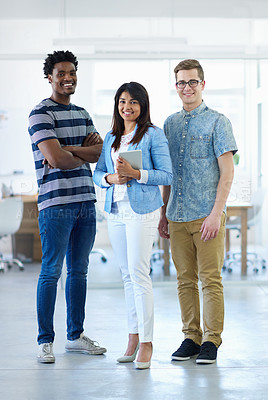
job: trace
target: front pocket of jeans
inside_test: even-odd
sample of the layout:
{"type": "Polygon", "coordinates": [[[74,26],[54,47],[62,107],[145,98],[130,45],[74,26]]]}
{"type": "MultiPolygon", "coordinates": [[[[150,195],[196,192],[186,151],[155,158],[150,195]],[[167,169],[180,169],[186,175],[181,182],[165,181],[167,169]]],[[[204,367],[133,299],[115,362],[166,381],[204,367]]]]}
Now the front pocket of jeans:
{"type": "Polygon", "coordinates": [[[196,159],[204,159],[208,158],[209,154],[209,150],[211,137],[207,135],[198,136],[193,136],[191,137],[190,154],[191,158],[196,159]]]}

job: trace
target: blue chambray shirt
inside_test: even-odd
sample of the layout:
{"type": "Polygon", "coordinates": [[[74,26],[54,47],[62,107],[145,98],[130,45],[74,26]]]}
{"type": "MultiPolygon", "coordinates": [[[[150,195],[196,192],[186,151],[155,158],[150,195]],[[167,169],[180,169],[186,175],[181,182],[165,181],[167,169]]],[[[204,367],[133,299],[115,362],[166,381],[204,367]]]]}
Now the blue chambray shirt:
{"type": "Polygon", "coordinates": [[[202,102],[200,106],[189,112],[185,111],[184,109],[180,112],[173,114],[167,118],[164,124],[164,131],[168,140],[173,172],[173,177],[166,215],[169,220],[181,222],[193,221],[208,216],[214,206],[220,174],[217,158],[227,152],[232,151],[234,155],[237,151],[237,146],[233,134],[231,123],[225,116],[209,108],[202,102]]]}

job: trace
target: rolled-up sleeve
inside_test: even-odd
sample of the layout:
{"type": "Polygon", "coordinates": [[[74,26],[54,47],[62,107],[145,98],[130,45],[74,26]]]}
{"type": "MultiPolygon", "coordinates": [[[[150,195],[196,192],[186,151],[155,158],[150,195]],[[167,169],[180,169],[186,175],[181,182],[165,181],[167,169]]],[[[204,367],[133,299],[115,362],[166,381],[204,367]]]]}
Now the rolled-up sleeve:
{"type": "Polygon", "coordinates": [[[162,129],[157,128],[155,134],[152,135],[151,147],[150,151],[153,164],[153,169],[148,169],[148,179],[147,184],[152,185],[170,185],[172,180],[172,167],[167,139],[162,129]]]}

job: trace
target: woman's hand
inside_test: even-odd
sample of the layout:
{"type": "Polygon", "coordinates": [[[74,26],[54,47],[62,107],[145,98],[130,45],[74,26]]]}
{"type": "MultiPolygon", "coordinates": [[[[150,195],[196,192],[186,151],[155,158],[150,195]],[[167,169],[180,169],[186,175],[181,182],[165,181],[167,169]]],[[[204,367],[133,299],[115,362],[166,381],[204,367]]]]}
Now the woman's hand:
{"type": "Polygon", "coordinates": [[[113,184],[117,184],[121,185],[126,183],[127,182],[132,179],[132,178],[125,176],[121,176],[120,174],[116,173],[112,174],[108,174],[105,179],[106,179],[107,183],[111,185],[113,184]]]}
{"type": "Polygon", "coordinates": [[[131,179],[134,179],[139,180],[140,178],[140,171],[132,168],[130,164],[124,159],[120,157],[119,156],[116,162],[116,169],[119,174],[119,175],[123,176],[128,177],[131,179]]]}

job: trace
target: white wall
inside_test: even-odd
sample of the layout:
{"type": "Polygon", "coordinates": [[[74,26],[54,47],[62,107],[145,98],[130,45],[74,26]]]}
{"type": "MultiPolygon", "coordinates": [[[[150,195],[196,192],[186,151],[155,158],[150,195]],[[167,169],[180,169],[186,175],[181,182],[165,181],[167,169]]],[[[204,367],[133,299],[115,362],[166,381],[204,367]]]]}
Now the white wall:
{"type": "MultiPolygon", "coordinates": [[[[73,99],[90,110],[95,100],[92,97],[92,65],[89,60],[123,58],[165,58],[172,57],[176,59],[200,56],[223,56],[232,53],[234,57],[254,57],[266,43],[265,39],[268,35],[268,19],[261,19],[179,18],[77,18],[65,18],[61,17],[50,19],[41,17],[37,19],[0,19],[0,65],[1,69],[0,82],[1,87],[0,110],[2,117],[0,124],[0,140],[1,144],[0,173],[9,173],[15,170],[22,170],[27,173],[34,171],[27,133],[27,117],[32,107],[43,98],[50,95],[50,87],[43,78],[42,65],[46,54],[56,49],[68,47],[77,54],[80,61],[79,74],[80,84],[73,99]]],[[[154,76],[154,71],[151,71],[152,83],[148,89],[154,94],[165,91],[166,83],[165,79],[154,76]],[[158,80],[158,85],[154,84],[158,80]]],[[[62,2],[55,1],[54,7],[60,14],[62,2]]],[[[112,78],[107,70],[103,77],[105,82],[112,78]]],[[[70,12],[70,2],[66,3],[70,12]]],[[[163,114],[168,114],[168,110],[163,110],[163,114]]],[[[122,78],[127,72],[122,71],[122,78]]],[[[104,122],[105,128],[108,121],[104,122]]],[[[101,125],[103,120],[99,118],[101,125]]]]}

